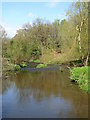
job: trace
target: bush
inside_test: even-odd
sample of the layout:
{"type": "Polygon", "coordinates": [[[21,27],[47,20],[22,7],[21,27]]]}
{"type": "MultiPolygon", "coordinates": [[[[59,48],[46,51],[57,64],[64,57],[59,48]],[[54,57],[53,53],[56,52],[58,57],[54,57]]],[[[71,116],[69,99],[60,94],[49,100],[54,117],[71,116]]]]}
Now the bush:
{"type": "Polygon", "coordinates": [[[15,64],[16,65],[12,64],[8,64],[10,65],[6,67],[9,67],[5,70],[10,70],[10,71],[14,70],[17,71],[21,69],[21,67],[20,66],[15,64]]]}
{"type": "Polygon", "coordinates": [[[79,85],[80,89],[85,91],[89,92],[88,87],[88,69],[90,69],[90,67],[86,66],[82,67],[77,67],[70,70],[70,76],[71,80],[75,80],[79,85]]]}

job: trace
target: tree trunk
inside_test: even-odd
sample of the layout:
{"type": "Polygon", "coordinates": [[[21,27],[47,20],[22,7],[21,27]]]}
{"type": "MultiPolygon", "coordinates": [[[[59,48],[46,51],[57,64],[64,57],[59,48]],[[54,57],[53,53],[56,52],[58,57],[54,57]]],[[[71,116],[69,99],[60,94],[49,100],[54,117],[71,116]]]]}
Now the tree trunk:
{"type": "Polygon", "coordinates": [[[88,66],[88,59],[89,57],[88,54],[85,62],[85,66],[88,66]]]}
{"type": "Polygon", "coordinates": [[[79,46],[80,56],[82,53],[81,48],[81,44],[80,35],[80,31],[78,37],[78,42],[79,46]]]}
{"type": "Polygon", "coordinates": [[[81,32],[83,23],[82,21],[79,27],[78,25],[79,29],[77,29],[79,33],[78,34],[78,38],[79,50],[82,61],[83,63],[83,59],[81,46],[81,32]]]}

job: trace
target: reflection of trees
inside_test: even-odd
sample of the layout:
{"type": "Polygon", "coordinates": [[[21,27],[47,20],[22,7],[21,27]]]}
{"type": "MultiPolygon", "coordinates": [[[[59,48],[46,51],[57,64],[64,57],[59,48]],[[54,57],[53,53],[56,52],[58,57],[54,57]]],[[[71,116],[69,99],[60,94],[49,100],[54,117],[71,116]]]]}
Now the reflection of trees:
{"type": "Polygon", "coordinates": [[[8,79],[3,79],[2,82],[2,93],[3,93],[8,90],[13,83],[14,82],[12,82],[8,79]]]}
{"type": "MultiPolygon", "coordinates": [[[[72,90],[74,89],[63,91],[60,89],[60,92],[63,98],[66,99],[67,99],[72,102],[72,105],[73,109],[68,115],[68,117],[74,118],[72,117],[76,118],[80,117],[78,118],[82,117],[80,118],[88,117],[88,97],[86,93],[79,92],[81,91],[79,90],[75,90],[77,89],[72,90]]],[[[63,118],[62,117],[61,112],[60,114],[59,112],[59,117],[63,118]]]]}
{"type": "MultiPolygon", "coordinates": [[[[60,93],[63,98],[66,99],[67,99],[72,102],[72,104],[74,112],[72,110],[68,117],[72,117],[70,118],[78,116],[76,117],[88,117],[88,94],[82,91],[77,87],[79,86],[74,86],[74,85],[70,83],[60,89],[60,93]]],[[[61,81],[63,81],[63,78],[61,78],[61,81]]],[[[66,80],[71,81],[69,79],[66,80]]],[[[64,82],[65,84],[65,81],[64,82]]]]}
{"type": "Polygon", "coordinates": [[[60,87],[60,82],[59,77],[61,76],[57,75],[60,73],[54,72],[46,72],[32,73],[34,72],[30,73],[30,72],[23,73],[24,72],[17,74],[15,78],[15,82],[16,86],[17,87],[19,91],[20,97],[22,97],[22,99],[25,97],[32,95],[36,100],[40,101],[44,98],[42,97],[50,97],[51,94],[57,95],[60,94],[59,89],[60,89],[59,85],[60,87]],[[21,95],[22,93],[23,95],[23,96],[21,95]]]}
{"type": "Polygon", "coordinates": [[[2,82],[0,78],[0,95],[2,92],[2,82]]]}
{"type": "MultiPolygon", "coordinates": [[[[86,115],[87,117],[88,109],[87,107],[88,103],[88,98],[86,93],[81,94],[83,93],[77,88],[79,87],[75,88],[70,82],[70,80],[68,76],[69,74],[67,70],[62,71],[64,72],[57,71],[59,72],[51,71],[53,72],[45,71],[37,73],[28,73],[30,72],[25,73],[25,76],[24,73],[20,73],[16,75],[16,85],[19,90],[21,90],[20,92],[24,91],[25,92],[24,96],[25,94],[26,96],[27,91],[26,93],[25,91],[27,87],[28,91],[29,89],[28,93],[29,95],[27,96],[31,95],[38,101],[40,101],[45,97],[49,98],[51,95],[57,96],[61,95],[64,99],[71,101],[74,107],[73,109],[74,111],[75,112],[71,111],[73,112],[69,115],[72,115],[74,112],[76,117],[77,116],[84,116],[86,115]]],[[[70,117],[73,117],[74,115],[72,116],[70,117]]],[[[23,96],[22,97],[23,99],[23,96]]]]}
{"type": "MultiPolygon", "coordinates": [[[[42,101],[46,96],[48,100],[52,94],[53,95],[57,97],[60,96],[64,99],[69,101],[73,103],[72,104],[74,112],[72,111],[71,110],[70,117],[77,116],[82,116],[87,115],[88,111],[87,112],[88,98],[86,93],[82,93],[79,89],[75,87],[70,83],[69,74],[67,70],[62,71],[64,72],[56,71],[51,71],[33,72],[20,72],[13,76],[14,75],[11,75],[10,80],[5,80],[3,83],[4,86],[3,87],[7,90],[8,86],[9,88],[11,83],[15,84],[15,93],[17,93],[17,98],[19,98],[20,105],[21,104],[31,100],[30,97],[32,97],[38,102],[42,101]],[[74,115],[72,114],[75,113],[74,115]],[[74,116],[71,116],[72,115],[74,116]]],[[[60,118],[60,115],[59,116],[60,118]]]]}

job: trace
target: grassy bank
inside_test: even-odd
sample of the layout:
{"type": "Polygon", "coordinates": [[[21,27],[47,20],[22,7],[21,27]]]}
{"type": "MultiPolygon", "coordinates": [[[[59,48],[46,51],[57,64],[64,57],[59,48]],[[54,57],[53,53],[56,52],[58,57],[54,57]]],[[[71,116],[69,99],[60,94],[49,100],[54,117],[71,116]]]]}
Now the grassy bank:
{"type": "Polygon", "coordinates": [[[81,90],[83,90],[89,93],[90,93],[90,89],[88,87],[88,82],[89,84],[88,80],[90,79],[88,71],[89,72],[90,71],[90,67],[86,66],[82,67],[76,67],[71,69],[70,72],[70,76],[71,80],[77,82],[81,90]]]}

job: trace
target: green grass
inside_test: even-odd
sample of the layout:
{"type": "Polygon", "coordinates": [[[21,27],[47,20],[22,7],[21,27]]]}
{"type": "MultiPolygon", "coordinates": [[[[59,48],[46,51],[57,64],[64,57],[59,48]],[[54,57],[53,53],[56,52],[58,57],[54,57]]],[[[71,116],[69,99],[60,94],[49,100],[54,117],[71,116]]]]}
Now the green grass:
{"type": "Polygon", "coordinates": [[[40,63],[40,60],[38,59],[34,60],[33,61],[33,62],[38,63],[40,63]]]}
{"type": "Polygon", "coordinates": [[[80,89],[85,91],[89,93],[90,93],[90,90],[88,88],[88,82],[89,84],[88,80],[90,79],[88,72],[90,69],[90,67],[86,66],[82,67],[77,67],[70,70],[70,76],[71,80],[72,80],[76,81],[79,85],[80,89]]]}
{"type": "Polygon", "coordinates": [[[46,68],[47,66],[47,64],[39,64],[35,67],[38,68],[46,68]]]}

